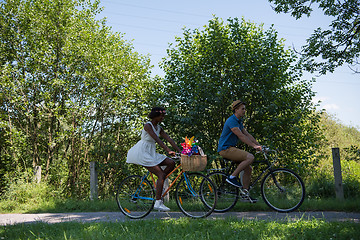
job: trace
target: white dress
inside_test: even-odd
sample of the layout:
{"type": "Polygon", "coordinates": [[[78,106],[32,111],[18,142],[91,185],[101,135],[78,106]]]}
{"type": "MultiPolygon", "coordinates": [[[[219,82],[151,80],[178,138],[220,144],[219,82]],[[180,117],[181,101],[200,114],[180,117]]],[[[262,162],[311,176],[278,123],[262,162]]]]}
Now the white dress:
{"type": "MultiPolygon", "coordinates": [[[[138,142],[128,151],[126,164],[127,163],[129,163],[136,164],[148,167],[156,166],[166,159],[166,156],[158,153],[156,153],[156,142],[149,134],[145,129],[142,129],[141,136],[141,140],[138,142]]],[[[158,137],[162,128],[158,125],[156,130],[154,126],[153,126],[151,122],[147,122],[152,126],[153,130],[158,137]]]]}

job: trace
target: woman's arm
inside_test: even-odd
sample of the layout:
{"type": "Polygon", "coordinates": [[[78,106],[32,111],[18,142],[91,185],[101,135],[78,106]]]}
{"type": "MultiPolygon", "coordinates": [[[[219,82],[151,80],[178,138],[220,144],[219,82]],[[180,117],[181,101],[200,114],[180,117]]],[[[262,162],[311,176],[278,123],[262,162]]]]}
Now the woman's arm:
{"type": "Polygon", "coordinates": [[[146,130],[149,134],[160,146],[161,147],[168,153],[170,153],[171,152],[170,148],[166,146],[156,134],[153,130],[152,126],[148,123],[144,125],[145,132],[146,130]]]}
{"type": "Polygon", "coordinates": [[[160,131],[160,136],[162,137],[169,142],[174,149],[178,152],[181,152],[180,148],[177,145],[173,139],[171,138],[170,137],[162,128],[160,131]]]}

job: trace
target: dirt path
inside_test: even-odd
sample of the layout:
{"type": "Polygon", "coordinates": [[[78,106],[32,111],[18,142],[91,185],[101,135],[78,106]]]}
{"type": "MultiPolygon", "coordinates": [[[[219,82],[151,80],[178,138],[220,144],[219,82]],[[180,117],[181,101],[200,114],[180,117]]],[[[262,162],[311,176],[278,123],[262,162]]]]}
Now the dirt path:
{"type": "MultiPolygon", "coordinates": [[[[57,223],[73,221],[84,222],[95,222],[104,221],[119,222],[131,220],[119,212],[83,212],[79,213],[51,213],[29,214],[0,214],[0,225],[10,225],[24,223],[34,223],[38,222],[53,223],[57,223]]],[[[360,223],[360,213],[330,212],[298,212],[288,213],[266,212],[228,212],[226,213],[214,213],[209,216],[208,219],[231,217],[242,219],[254,220],[287,221],[295,221],[301,219],[305,220],[320,219],[327,221],[349,221],[357,223],[360,223]]],[[[184,215],[180,212],[153,212],[143,219],[158,219],[156,218],[164,219],[184,217],[184,215]]]]}

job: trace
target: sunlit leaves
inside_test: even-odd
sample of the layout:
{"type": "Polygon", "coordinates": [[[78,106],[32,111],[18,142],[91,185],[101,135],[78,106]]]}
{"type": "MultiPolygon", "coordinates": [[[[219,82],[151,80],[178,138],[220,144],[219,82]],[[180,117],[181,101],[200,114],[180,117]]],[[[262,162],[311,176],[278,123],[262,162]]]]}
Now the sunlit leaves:
{"type": "Polygon", "coordinates": [[[359,63],[358,59],[360,55],[360,21],[359,17],[360,7],[358,0],[347,0],[343,1],[325,0],[306,0],[302,1],[288,0],[270,0],[268,1],[275,4],[274,9],[278,13],[282,12],[290,14],[297,19],[301,18],[304,15],[309,17],[314,9],[318,8],[327,16],[331,17],[331,22],[329,22],[329,29],[323,29],[319,28],[315,29],[313,34],[307,39],[307,43],[301,50],[303,66],[310,71],[317,71],[324,75],[327,72],[333,72],[336,68],[345,64],[354,65],[354,72],[359,72],[359,63]]]}
{"type": "MultiPolygon", "coordinates": [[[[17,164],[17,158],[22,158],[22,170],[38,165],[42,166],[44,175],[57,184],[60,182],[58,178],[66,179],[69,186],[79,192],[85,190],[78,187],[81,182],[86,179],[87,161],[94,160],[101,162],[118,161],[124,158],[134,136],[136,127],[140,127],[141,117],[145,115],[144,110],[147,95],[151,86],[150,73],[150,61],[148,57],[142,56],[135,52],[131,43],[124,40],[122,34],[112,32],[104,20],[96,20],[96,15],[100,12],[99,1],[71,0],[63,0],[49,1],[45,0],[29,1],[14,1],[0,2],[0,66],[1,110],[5,112],[1,122],[8,133],[19,132],[25,140],[25,144],[13,144],[3,151],[9,153],[17,164]],[[66,172],[67,176],[59,176],[60,172],[66,172]]],[[[13,141],[17,136],[11,135],[13,141]]]]}
{"type": "Polygon", "coordinates": [[[267,30],[243,19],[228,19],[226,23],[215,17],[202,29],[184,29],[183,38],[178,37],[168,50],[168,55],[161,64],[165,72],[163,101],[169,105],[169,115],[167,123],[178,138],[195,135],[199,139],[208,154],[215,153],[221,130],[225,121],[231,114],[229,106],[235,99],[241,99],[247,103],[247,116],[245,120],[246,128],[262,143],[281,149],[285,157],[283,164],[301,166],[309,163],[309,149],[313,147],[318,132],[316,127],[317,117],[312,114],[313,108],[311,100],[314,94],[311,90],[311,82],[301,80],[301,70],[294,53],[290,50],[284,48],[283,40],[278,39],[276,31],[272,28],[267,30]]]}

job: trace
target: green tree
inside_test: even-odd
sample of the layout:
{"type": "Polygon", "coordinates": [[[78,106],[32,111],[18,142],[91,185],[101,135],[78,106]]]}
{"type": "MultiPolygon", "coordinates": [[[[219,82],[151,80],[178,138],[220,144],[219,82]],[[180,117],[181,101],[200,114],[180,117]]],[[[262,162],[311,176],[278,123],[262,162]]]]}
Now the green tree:
{"type": "Polygon", "coordinates": [[[265,31],[262,27],[243,20],[229,19],[225,25],[218,17],[210,20],[203,30],[197,29],[193,30],[185,29],[182,37],[177,37],[175,43],[170,45],[171,48],[167,50],[168,56],[162,61],[162,67],[165,71],[163,103],[167,104],[169,112],[166,122],[167,127],[180,141],[186,136],[196,136],[209,155],[216,152],[217,144],[224,122],[232,113],[229,107],[233,100],[241,99],[247,103],[247,112],[245,122],[246,128],[263,144],[280,149],[283,155],[283,163],[304,169],[308,165],[316,147],[314,142],[320,136],[317,125],[318,117],[314,112],[314,108],[311,101],[313,95],[310,82],[301,79],[301,70],[295,65],[296,58],[294,53],[285,49],[275,30],[271,28],[265,31]]]}
{"type": "MultiPolygon", "coordinates": [[[[95,16],[100,12],[99,1],[71,0],[57,0],[53,1],[9,0],[0,3],[0,68],[1,130],[3,130],[1,139],[2,157],[10,158],[17,168],[16,172],[21,173],[39,165],[43,168],[43,177],[54,184],[66,183],[68,193],[83,197],[88,191],[88,175],[89,161],[94,160],[103,163],[119,161],[124,158],[134,136],[145,106],[144,102],[151,86],[149,59],[134,52],[133,46],[122,38],[122,34],[112,32],[104,20],[96,20],[95,16]]],[[[102,179],[102,184],[110,179],[102,179]]],[[[121,172],[119,168],[112,171],[121,172]]]]}
{"type": "Polygon", "coordinates": [[[312,173],[308,180],[307,192],[309,196],[324,197],[335,197],[334,186],[334,172],[333,165],[332,148],[339,148],[340,152],[341,166],[345,197],[356,197],[360,195],[360,167],[359,156],[360,158],[359,150],[360,134],[359,130],[354,127],[346,126],[333,116],[323,112],[320,120],[319,125],[325,137],[322,141],[318,142],[319,148],[318,152],[322,157],[318,165],[312,169],[312,173]]]}
{"type": "Polygon", "coordinates": [[[328,114],[325,112],[321,114],[321,119],[320,123],[321,129],[324,134],[325,140],[322,145],[323,152],[325,152],[330,160],[332,159],[331,154],[331,148],[339,148],[340,150],[341,159],[348,160],[355,160],[360,158],[358,156],[356,159],[356,154],[359,155],[360,141],[360,133],[358,129],[354,127],[350,126],[346,126],[333,116],[328,114]]]}
{"type": "Polygon", "coordinates": [[[322,75],[329,71],[333,72],[335,68],[347,64],[352,65],[355,72],[359,73],[358,65],[359,67],[360,41],[360,20],[359,13],[360,9],[358,0],[346,0],[342,1],[328,0],[305,0],[301,1],[291,0],[269,0],[269,2],[274,3],[274,10],[278,13],[282,12],[289,13],[294,17],[298,19],[304,16],[310,17],[314,7],[322,10],[324,15],[334,18],[329,25],[329,29],[325,29],[317,28],[311,36],[307,40],[307,44],[303,47],[301,52],[303,56],[302,59],[307,70],[314,71],[319,71],[322,75]],[[322,57],[323,61],[319,61],[322,57]]]}

